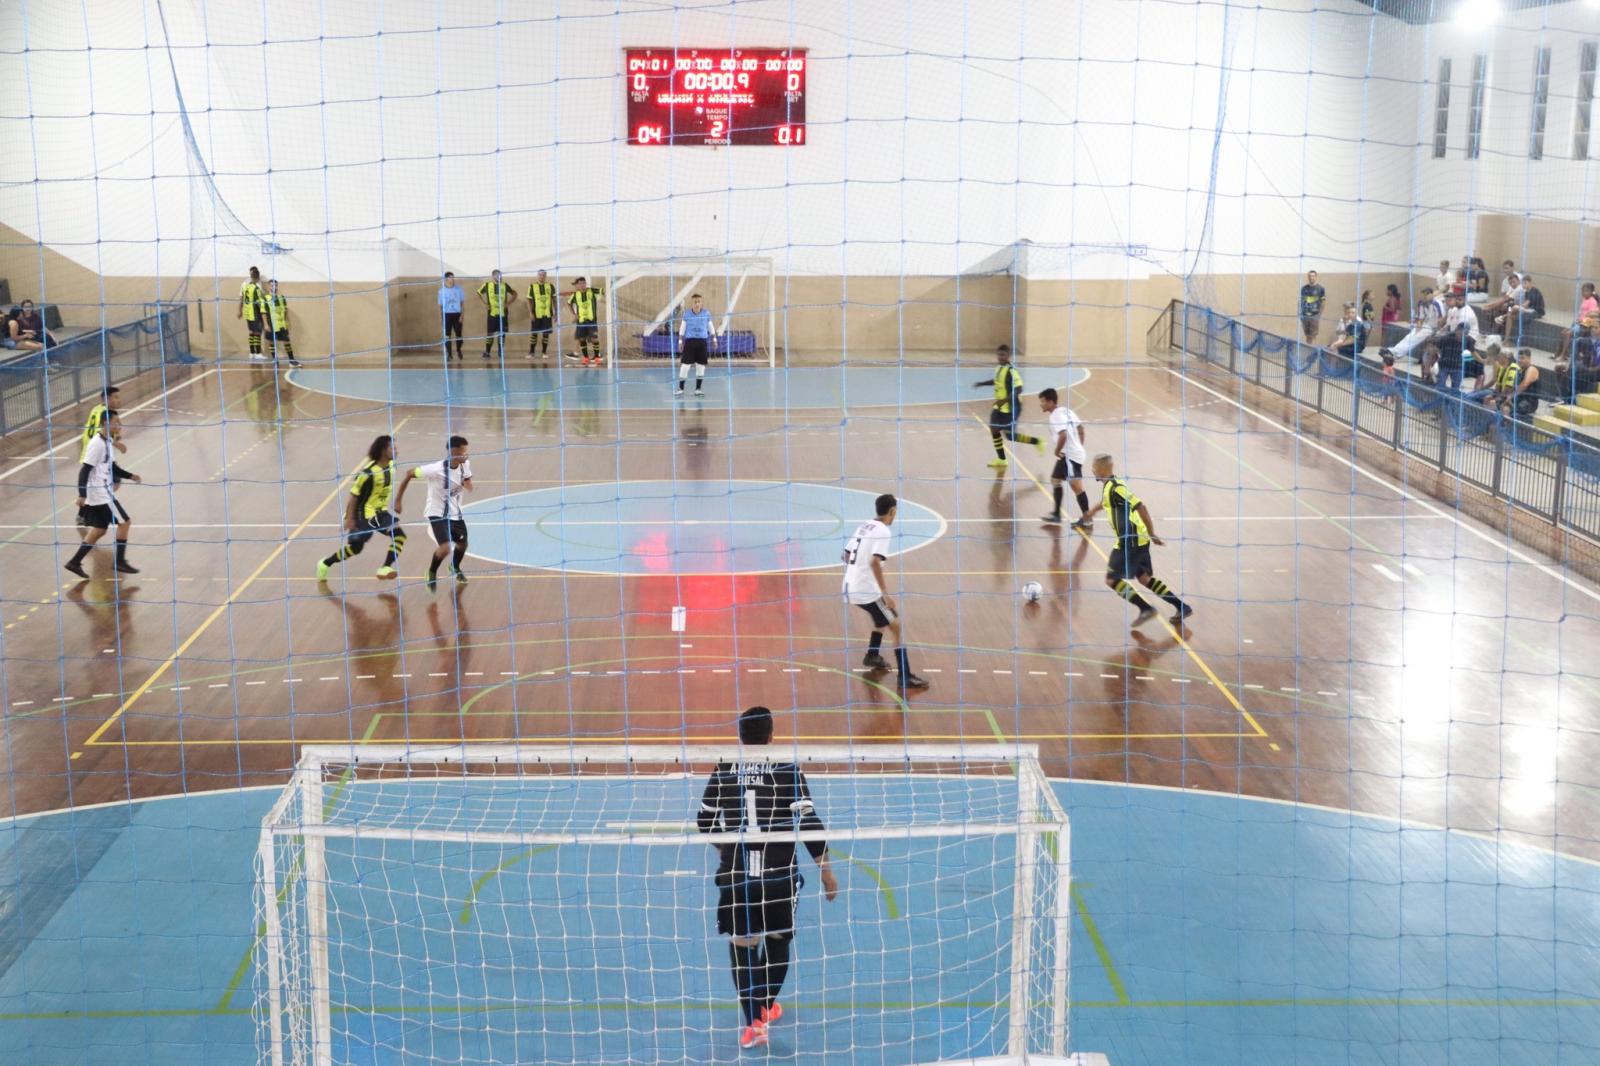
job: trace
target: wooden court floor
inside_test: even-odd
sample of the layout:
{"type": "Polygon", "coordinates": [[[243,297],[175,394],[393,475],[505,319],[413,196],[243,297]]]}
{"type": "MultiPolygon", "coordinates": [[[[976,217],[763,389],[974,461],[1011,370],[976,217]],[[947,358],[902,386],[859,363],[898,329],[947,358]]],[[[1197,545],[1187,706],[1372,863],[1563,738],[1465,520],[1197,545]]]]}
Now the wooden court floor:
{"type": "Polygon", "coordinates": [[[1157,516],[1156,568],[1197,610],[1182,634],[1159,622],[1130,632],[1131,611],[1102,584],[1107,525],[1091,539],[1040,524],[1049,461],[1022,447],[1007,472],[991,472],[984,403],[784,412],[467,409],[387,405],[302,391],[269,371],[230,365],[124,388],[126,466],[146,479],[120,496],[136,520],[130,557],[143,573],[113,583],[108,550],[91,557],[88,583],[61,571],[74,545],[75,443],[37,458],[77,432],[81,412],[65,412],[51,437],[18,433],[0,447],[0,602],[7,813],[282,781],[300,743],[724,739],[741,707],[762,702],[779,711],[783,734],[810,740],[1022,740],[1040,744],[1051,774],[1289,799],[1485,832],[1599,858],[1600,598],[1592,586],[1430,499],[1356,470],[1337,453],[1244,411],[1218,383],[1149,366],[1096,366],[1072,399],[1088,426],[1090,451],[1109,451],[1157,516]],[[915,668],[934,684],[903,703],[887,682],[857,672],[867,630],[838,600],[839,572],[581,574],[468,561],[471,583],[430,592],[420,580],[431,548],[414,485],[399,583],[377,582],[378,542],[321,588],[313,565],[335,547],[344,483],[372,436],[395,432],[403,463],[433,457],[447,432],[471,438],[477,499],[538,487],[642,480],[779,480],[895,492],[946,517],[944,535],[886,566],[903,609],[915,668]],[[1047,588],[1041,605],[1024,606],[1016,590],[1032,578],[1047,588]],[[687,630],[671,630],[672,606],[688,607],[687,630]]]}

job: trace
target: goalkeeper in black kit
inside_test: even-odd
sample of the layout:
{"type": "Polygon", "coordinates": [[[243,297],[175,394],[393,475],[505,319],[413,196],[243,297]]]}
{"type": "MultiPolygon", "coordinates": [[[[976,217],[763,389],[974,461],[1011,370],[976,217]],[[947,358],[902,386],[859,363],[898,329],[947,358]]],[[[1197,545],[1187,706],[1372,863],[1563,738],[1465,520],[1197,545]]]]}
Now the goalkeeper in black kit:
{"type": "MultiPolygon", "coordinates": [[[[798,893],[805,883],[798,870],[795,840],[762,838],[748,842],[736,841],[717,844],[720,860],[715,879],[718,890],[717,931],[730,937],[731,966],[744,1020],[739,1046],[749,1048],[768,1043],[768,1026],[783,1016],[777,998],[788,972],[798,893]]],[[[697,820],[700,832],[782,833],[786,830],[822,831],[826,828],[816,813],[805,776],[795,763],[777,761],[753,754],[746,761],[719,764],[707,782],[697,820]]],[[[770,744],[773,731],[773,715],[767,707],[748,708],[739,718],[739,740],[746,747],[770,744]]],[[[803,844],[818,867],[827,900],[835,900],[839,888],[822,839],[807,839],[803,844]]]]}

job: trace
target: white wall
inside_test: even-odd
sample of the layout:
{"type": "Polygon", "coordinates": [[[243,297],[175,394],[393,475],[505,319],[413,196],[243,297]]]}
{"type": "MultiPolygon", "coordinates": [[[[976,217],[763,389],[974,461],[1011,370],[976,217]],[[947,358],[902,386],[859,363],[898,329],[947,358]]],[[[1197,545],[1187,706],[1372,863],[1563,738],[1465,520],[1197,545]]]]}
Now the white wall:
{"type": "MultiPolygon", "coordinates": [[[[1578,2],[1512,13],[1491,26],[1443,23],[1419,33],[1419,47],[1427,47],[1429,79],[1435,77],[1439,55],[1453,58],[1448,157],[1437,161],[1424,151],[1418,165],[1419,203],[1445,210],[1440,225],[1429,226],[1418,242],[1420,262],[1434,262],[1446,256],[1457,257],[1473,245],[1479,217],[1487,213],[1526,216],[1530,219],[1596,225],[1600,211],[1600,138],[1591,133],[1588,159],[1573,159],[1573,135],[1580,42],[1600,39],[1600,5],[1578,2]],[[1466,160],[1468,88],[1474,53],[1490,56],[1482,153],[1478,160],[1466,160]],[[1543,46],[1553,50],[1543,159],[1528,158],[1536,49],[1543,46]]],[[[1524,240],[1519,246],[1475,250],[1497,268],[1499,258],[1539,264],[1541,249],[1524,240]]],[[[1579,276],[1600,274],[1600,263],[1574,263],[1579,276]]],[[[1426,92],[1430,139],[1435,90],[1431,83],[1426,92]]]]}
{"type": "MultiPolygon", "coordinates": [[[[1408,259],[1421,96],[1406,27],[1350,0],[1282,0],[1271,8],[1184,0],[748,0],[675,11],[657,3],[561,0],[543,4],[168,0],[164,33],[151,0],[85,5],[79,0],[29,0],[0,10],[0,39],[29,41],[29,61],[0,63],[0,109],[8,150],[0,158],[0,219],[105,274],[194,273],[232,276],[262,257],[254,234],[294,250],[267,270],[286,280],[381,280],[398,272],[385,242],[402,242],[467,274],[553,263],[562,250],[592,245],[704,248],[778,256],[781,270],[827,274],[958,273],[1023,237],[1044,244],[1148,245],[1152,271],[1266,273],[1391,267],[1408,259]],[[805,148],[637,148],[626,145],[619,63],[624,45],[798,45],[811,49],[805,148]],[[169,56],[216,192],[197,178],[181,129],[169,56]]],[[[1117,276],[1114,256],[1089,256],[1067,269],[1117,276]]]]}

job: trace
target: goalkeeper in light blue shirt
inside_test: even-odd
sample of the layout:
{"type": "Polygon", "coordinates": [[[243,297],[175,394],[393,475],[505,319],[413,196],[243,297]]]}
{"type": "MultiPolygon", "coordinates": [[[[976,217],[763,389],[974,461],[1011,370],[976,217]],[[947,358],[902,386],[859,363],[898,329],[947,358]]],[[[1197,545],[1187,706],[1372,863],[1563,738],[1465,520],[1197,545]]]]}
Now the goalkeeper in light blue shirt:
{"type": "Polygon", "coordinates": [[[710,342],[716,335],[716,328],[710,311],[704,307],[701,295],[696,293],[691,296],[690,307],[683,312],[680,322],[680,364],[676,393],[681,398],[685,393],[685,385],[692,366],[695,370],[696,380],[695,395],[701,398],[704,394],[704,382],[708,361],[710,342]]]}
{"type": "Polygon", "coordinates": [[[443,338],[447,360],[451,357],[450,346],[450,339],[453,334],[455,341],[454,359],[462,359],[462,319],[464,290],[456,284],[453,272],[445,272],[441,287],[438,291],[438,302],[441,311],[443,324],[443,338]]]}

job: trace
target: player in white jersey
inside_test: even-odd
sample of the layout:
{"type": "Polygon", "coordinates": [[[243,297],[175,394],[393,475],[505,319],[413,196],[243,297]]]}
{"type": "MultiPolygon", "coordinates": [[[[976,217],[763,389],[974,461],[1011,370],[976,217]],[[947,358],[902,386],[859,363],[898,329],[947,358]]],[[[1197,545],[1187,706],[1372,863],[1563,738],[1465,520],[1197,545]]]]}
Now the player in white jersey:
{"type": "Polygon", "coordinates": [[[891,493],[877,496],[875,508],[878,519],[860,524],[845,546],[842,557],[846,565],[843,583],[843,592],[848,602],[862,609],[871,617],[874,628],[863,664],[875,670],[886,670],[890,664],[881,654],[884,631],[888,631],[894,636],[899,685],[903,689],[924,689],[929,683],[912,672],[894,602],[885,591],[882,563],[889,553],[891,538],[889,529],[897,514],[897,500],[891,493]]]}
{"type": "Polygon", "coordinates": [[[1086,518],[1089,503],[1084,484],[1082,466],[1087,461],[1085,432],[1081,421],[1070,407],[1060,403],[1056,389],[1046,388],[1039,393],[1041,408],[1049,417],[1050,439],[1056,461],[1052,474],[1053,511],[1041,519],[1048,524],[1058,524],[1062,521],[1063,484],[1070,484],[1080,511],[1080,517],[1070,527],[1085,532],[1092,531],[1092,522],[1086,518]]]}
{"type": "Polygon", "coordinates": [[[423,478],[429,487],[425,513],[436,543],[427,578],[430,590],[436,587],[438,569],[445,557],[453,552],[452,571],[457,583],[464,584],[467,580],[461,566],[468,547],[468,536],[461,505],[462,492],[472,488],[472,475],[468,454],[468,441],[464,436],[454,435],[449,438],[447,458],[407,470],[395,493],[393,513],[400,516],[406,488],[414,477],[423,478]]]}
{"type": "Polygon", "coordinates": [[[131,518],[115,497],[115,484],[119,481],[140,482],[140,478],[117,465],[113,457],[114,442],[121,429],[117,411],[108,409],[101,419],[96,433],[84,448],[77,480],[77,505],[85,530],[78,550],[65,566],[66,570],[81,578],[89,577],[81,564],[92,548],[112,525],[116,525],[115,568],[118,573],[135,574],[140,572],[126,560],[127,541],[131,528],[131,518]]]}

